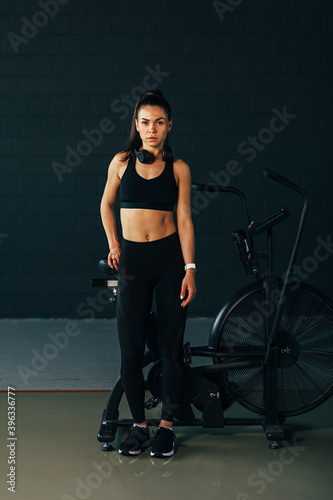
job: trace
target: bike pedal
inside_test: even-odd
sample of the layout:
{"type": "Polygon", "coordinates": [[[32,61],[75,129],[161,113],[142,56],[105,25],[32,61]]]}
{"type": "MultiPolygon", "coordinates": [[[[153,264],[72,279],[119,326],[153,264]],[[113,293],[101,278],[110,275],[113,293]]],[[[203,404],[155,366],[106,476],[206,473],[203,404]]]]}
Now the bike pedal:
{"type": "Polygon", "coordinates": [[[152,397],[146,401],[144,405],[145,409],[149,410],[156,407],[161,401],[160,400],[160,399],[153,397],[152,397]]]}

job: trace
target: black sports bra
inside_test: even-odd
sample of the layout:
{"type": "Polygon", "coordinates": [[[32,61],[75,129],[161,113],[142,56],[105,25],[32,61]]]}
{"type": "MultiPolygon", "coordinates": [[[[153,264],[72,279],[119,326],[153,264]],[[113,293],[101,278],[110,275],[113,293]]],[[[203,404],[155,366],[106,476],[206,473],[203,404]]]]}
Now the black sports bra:
{"type": "Polygon", "coordinates": [[[132,209],[137,208],[149,209],[165,211],[172,211],[177,199],[178,190],[173,171],[173,161],[166,163],[164,169],[160,175],[154,178],[148,180],[140,176],[135,169],[135,159],[131,159],[128,163],[127,167],[122,177],[120,185],[120,208],[128,208],[132,209]]]}

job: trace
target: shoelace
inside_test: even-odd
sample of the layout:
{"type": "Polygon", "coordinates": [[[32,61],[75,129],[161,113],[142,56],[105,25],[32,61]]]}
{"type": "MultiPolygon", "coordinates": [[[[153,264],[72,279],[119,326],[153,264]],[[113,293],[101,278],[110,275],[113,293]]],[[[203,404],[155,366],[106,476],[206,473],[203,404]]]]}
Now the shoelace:
{"type": "Polygon", "coordinates": [[[165,439],[163,438],[169,434],[165,434],[165,432],[171,432],[174,437],[176,437],[175,436],[172,430],[164,427],[155,427],[153,430],[153,435],[154,433],[156,437],[156,441],[157,440],[165,439]],[[160,430],[161,430],[161,432],[157,432],[160,430]]]}
{"type": "Polygon", "coordinates": [[[132,437],[136,437],[136,435],[138,431],[136,430],[141,429],[148,430],[145,428],[140,428],[139,426],[136,426],[132,427],[129,431],[128,438],[132,437]]]}

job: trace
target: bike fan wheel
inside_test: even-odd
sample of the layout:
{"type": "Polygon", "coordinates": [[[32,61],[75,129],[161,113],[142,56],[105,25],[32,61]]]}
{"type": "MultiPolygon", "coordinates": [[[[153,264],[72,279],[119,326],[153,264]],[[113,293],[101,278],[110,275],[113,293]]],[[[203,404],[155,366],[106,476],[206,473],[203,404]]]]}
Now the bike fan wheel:
{"type": "MultiPolygon", "coordinates": [[[[302,283],[287,289],[278,332],[277,358],[278,370],[278,411],[285,416],[297,415],[314,409],[330,397],[333,391],[333,302],[319,291],[309,285],[302,283]]],[[[269,305],[265,299],[263,288],[257,288],[238,301],[233,308],[232,305],[221,326],[219,340],[219,353],[226,353],[225,357],[213,359],[215,363],[227,363],[249,359],[249,351],[263,356],[266,333],[265,315],[269,314],[269,305]]],[[[263,389],[264,379],[264,365],[243,369],[231,370],[224,373],[224,383],[228,391],[240,404],[254,412],[263,414],[265,410],[263,389]]]]}

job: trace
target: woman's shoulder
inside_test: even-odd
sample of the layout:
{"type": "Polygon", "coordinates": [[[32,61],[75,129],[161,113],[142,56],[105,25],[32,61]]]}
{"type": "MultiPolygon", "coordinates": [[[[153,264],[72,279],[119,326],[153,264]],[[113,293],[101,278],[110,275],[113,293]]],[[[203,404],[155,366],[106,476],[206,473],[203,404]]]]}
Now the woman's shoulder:
{"type": "Polygon", "coordinates": [[[130,154],[126,151],[121,151],[117,153],[116,153],[112,159],[110,163],[110,167],[114,169],[120,169],[126,167],[130,159],[130,154]]]}
{"type": "Polygon", "coordinates": [[[111,162],[112,163],[119,166],[119,167],[126,166],[129,160],[129,155],[127,151],[121,151],[117,153],[116,153],[113,158],[111,162]]]}
{"type": "Polygon", "coordinates": [[[183,172],[189,171],[190,169],[189,165],[184,161],[182,159],[174,157],[173,162],[174,167],[175,171],[180,172],[180,173],[183,172]]]}
{"type": "Polygon", "coordinates": [[[174,174],[178,182],[182,180],[186,180],[190,178],[190,168],[188,164],[184,161],[179,158],[174,158],[173,164],[174,166],[174,174]]]}
{"type": "Polygon", "coordinates": [[[189,166],[186,162],[179,158],[175,157],[173,157],[173,163],[176,168],[181,168],[185,169],[190,167],[189,166]]]}
{"type": "Polygon", "coordinates": [[[117,153],[116,153],[110,162],[108,172],[109,172],[109,176],[113,177],[114,176],[121,178],[124,172],[125,171],[129,160],[126,157],[126,152],[122,151],[121,151],[117,153]]]}

